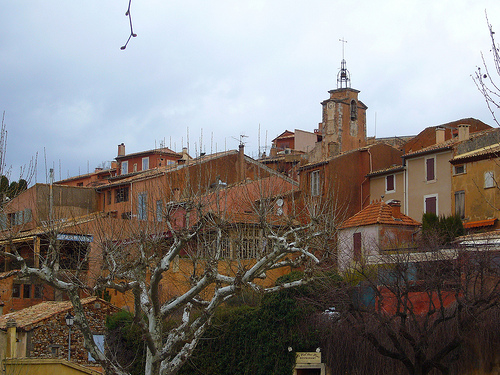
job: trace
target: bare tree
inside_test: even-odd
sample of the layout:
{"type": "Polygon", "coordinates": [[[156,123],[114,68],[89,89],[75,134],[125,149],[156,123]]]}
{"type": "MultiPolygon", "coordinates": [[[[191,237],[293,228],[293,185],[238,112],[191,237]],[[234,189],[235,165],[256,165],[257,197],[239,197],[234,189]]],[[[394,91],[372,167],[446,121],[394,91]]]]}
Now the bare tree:
{"type": "Polygon", "coordinates": [[[482,67],[478,67],[472,77],[476,86],[485,99],[488,108],[492,115],[495,122],[500,125],[495,113],[500,108],[500,90],[496,80],[500,74],[500,57],[498,44],[496,43],[495,34],[486,14],[486,21],[488,26],[491,43],[491,52],[493,60],[493,70],[489,69],[484,55],[481,53],[482,60],[483,64],[482,67]],[[491,73],[496,73],[497,77],[493,77],[491,73]]]}
{"type": "Polygon", "coordinates": [[[152,194],[139,213],[130,219],[115,218],[105,214],[95,213],[85,221],[81,219],[53,221],[46,224],[47,250],[39,255],[39,267],[31,266],[12,235],[6,239],[7,245],[0,254],[18,263],[24,276],[33,276],[67,295],[74,306],[76,324],[83,334],[86,349],[109,373],[127,374],[127,370],[96,346],[80,301],[82,295],[114,290],[131,299],[134,315],[147,349],[144,374],[175,374],[190,356],[200,338],[207,328],[217,307],[246,287],[264,293],[300,285],[310,279],[323,254],[324,238],[334,236],[333,218],[320,209],[310,210],[297,200],[296,186],[277,177],[244,183],[224,190],[218,185],[213,192],[203,194],[195,188],[184,198],[172,202],[170,196],[161,198],[166,189],[153,180],[147,190],[152,194]],[[58,234],[72,225],[72,233],[92,234],[94,239],[92,249],[82,252],[65,253],[58,242],[58,234]],[[265,280],[300,266],[305,272],[305,278],[277,287],[265,280]],[[62,260],[75,257],[70,266],[62,267],[62,260]],[[169,329],[164,323],[169,319],[169,329]]]}
{"type": "Polygon", "coordinates": [[[472,333],[479,322],[498,307],[500,300],[500,289],[499,258],[497,252],[478,249],[451,249],[433,251],[404,252],[381,255],[377,265],[369,265],[362,262],[345,275],[344,286],[336,290],[330,301],[340,312],[340,320],[323,319],[322,324],[333,330],[348,326],[354,335],[368,343],[382,356],[395,360],[411,375],[422,375],[437,371],[442,374],[451,374],[452,365],[458,358],[459,350],[467,345],[472,333]]]}

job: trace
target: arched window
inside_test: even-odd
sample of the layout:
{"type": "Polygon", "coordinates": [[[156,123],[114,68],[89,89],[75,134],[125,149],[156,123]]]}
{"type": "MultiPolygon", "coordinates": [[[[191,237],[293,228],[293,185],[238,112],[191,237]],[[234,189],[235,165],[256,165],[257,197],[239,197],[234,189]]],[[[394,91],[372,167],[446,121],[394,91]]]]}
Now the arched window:
{"type": "Polygon", "coordinates": [[[357,104],[355,100],[352,100],[350,104],[350,116],[352,121],[356,120],[357,118],[357,104]]]}

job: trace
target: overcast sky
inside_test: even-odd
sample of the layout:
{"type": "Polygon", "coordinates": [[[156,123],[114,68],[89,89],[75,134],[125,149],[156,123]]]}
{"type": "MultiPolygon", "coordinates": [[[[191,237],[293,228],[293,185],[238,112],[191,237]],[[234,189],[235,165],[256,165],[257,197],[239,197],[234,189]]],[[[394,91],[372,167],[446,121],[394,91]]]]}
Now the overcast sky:
{"type": "Polygon", "coordinates": [[[500,1],[463,0],[359,1],[315,0],[302,1],[262,0],[233,1],[225,0],[132,0],[133,27],[137,34],[125,51],[119,50],[128,37],[127,0],[53,1],[0,0],[0,110],[4,111],[8,134],[7,164],[12,166],[12,177],[19,177],[19,168],[38,152],[37,182],[46,182],[45,167],[54,167],[56,180],[83,173],[117,157],[117,144],[124,142],[128,153],[151,149],[163,143],[178,152],[189,141],[189,153],[210,152],[237,148],[239,135],[246,135],[246,154],[256,157],[259,141],[262,147],[286,129],[314,130],[321,120],[321,101],[328,98],[328,90],[336,88],[336,78],[342,56],[341,38],[346,39],[345,56],[354,89],[360,90],[359,98],[368,106],[367,119],[368,135],[380,137],[417,134],[422,128],[473,116],[493,126],[489,112],[471,77],[481,60],[481,51],[489,58],[489,36],[485,16],[485,9],[494,28],[500,31],[500,1]]]}

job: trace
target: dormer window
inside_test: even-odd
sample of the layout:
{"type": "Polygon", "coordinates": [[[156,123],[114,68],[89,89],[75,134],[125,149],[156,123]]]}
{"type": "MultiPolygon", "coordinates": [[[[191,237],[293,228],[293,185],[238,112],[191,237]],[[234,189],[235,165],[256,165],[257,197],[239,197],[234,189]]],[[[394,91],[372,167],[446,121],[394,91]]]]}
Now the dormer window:
{"type": "Polygon", "coordinates": [[[357,104],[355,100],[352,100],[350,104],[350,115],[351,121],[353,121],[357,119],[357,104]]]}

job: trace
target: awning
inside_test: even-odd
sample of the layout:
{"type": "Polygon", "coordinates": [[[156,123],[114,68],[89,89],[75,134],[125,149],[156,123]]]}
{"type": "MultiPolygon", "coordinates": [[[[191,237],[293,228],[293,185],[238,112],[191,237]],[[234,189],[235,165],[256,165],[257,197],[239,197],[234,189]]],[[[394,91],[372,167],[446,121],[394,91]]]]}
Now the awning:
{"type": "Polygon", "coordinates": [[[497,219],[495,218],[491,219],[488,219],[484,220],[469,222],[468,222],[464,224],[464,228],[468,229],[471,228],[484,227],[489,226],[493,226],[495,223],[497,219]]]}

